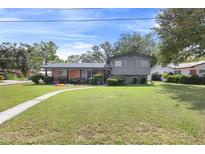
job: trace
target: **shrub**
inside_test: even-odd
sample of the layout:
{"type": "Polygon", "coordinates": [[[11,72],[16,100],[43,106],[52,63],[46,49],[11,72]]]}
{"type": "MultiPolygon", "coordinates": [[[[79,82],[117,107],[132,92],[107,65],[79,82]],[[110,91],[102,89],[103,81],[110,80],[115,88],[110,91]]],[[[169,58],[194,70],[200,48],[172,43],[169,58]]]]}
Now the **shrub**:
{"type": "Polygon", "coordinates": [[[141,78],[140,80],[140,84],[145,84],[146,82],[146,78],[141,78]]]}
{"type": "Polygon", "coordinates": [[[174,75],[169,75],[167,79],[167,82],[176,83],[180,83],[181,81],[181,79],[182,75],[176,74],[174,75]]]}
{"type": "Polygon", "coordinates": [[[110,86],[114,86],[123,85],[125,81],[125,78],[120,76],[113,76],[107,79],[107,84],[110,86]]]}
{"type": "Polygon", "coordinates": [[[43,79],[43,76],[39,74],[38,74],[31,76],[32,83],[33,81],[35,84],[39,84],[40,79],[43,79]]]}
{"type": "Polygon", "coordinates": [[[93,76],[95,83],[96,84],[104,82],[103,81],[103,75],[101,74],[96,74],[93,76]]]}
{"type": "Polygon", "coordinates": [[[11,80],[15,78],[15,77],[14,73],[12,73],[8,72],[7,74],[6,72],[6,79],[11,80]]]}
{"type": "Polygon", "coordinates": [[[152,80],[155,81],[161,81],[161,77],[162,75],[158,73],[154,73],[153,75],[152,73],[152,80]]]}
{"type": "Polygon", "coordinates": [[[53,77],[49,76],[44,76],[43,78],[43,82],[46,84],[52,84],[53,82],[53,77]]]}
{"type": "Polygon", "coordinates": [[[196,75],[192,76],[188,76],[176,74],[174,75],[169,75],[168,80],[167,78],[167,82],[175,83],[190,84],[205,84],[205,77],[200,77],[196,75]]]}
{"type": "Polygon", "coordinates": [[[133,84],[135,84],[139,81],[138,80],[137,78],[133,78],[133,84]]]}
{"type": "Polygon", "coordinates": [[[76,79],[70,79],[68,82],[71,84],[79,84],[80,83],[80,79],[78,78],[74,78],[76,79]]]}
{"type": "Polygon", "coordinates": [[[166,72],[165,71],[162,75],[164,79],[168,79],[168,78],[170,74],[166,72]]]}
{"type": "Polygon", "coordinates": [[[92,85],[96,84],[95,81],[96,80],[92,77],[90,78],[89,79],[89,84],[94,84],[92,85]]]}
{"type": "Polygon", "coordinates": [[[0,80],[4,80],[4,76],[2,75],[0,75],[0,80]]]}

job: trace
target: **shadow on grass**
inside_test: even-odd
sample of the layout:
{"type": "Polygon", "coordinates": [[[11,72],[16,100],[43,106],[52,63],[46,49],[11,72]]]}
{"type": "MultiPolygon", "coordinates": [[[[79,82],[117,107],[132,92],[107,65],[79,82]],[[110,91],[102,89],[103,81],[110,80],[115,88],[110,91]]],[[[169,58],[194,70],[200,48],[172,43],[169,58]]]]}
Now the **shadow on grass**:
{"type": "Polygon", "coordinates": [[[189,109],[201,111],[205,110],[205,87],[200,86],[186,85],[178,84],[180,85],[174,84],[161,84],[162,90],[158,91],[158,92],[163,94],[167,94],[173,99],[177,99],[175,100],[186,102],[192,105],[188,108],[189,109]]]}

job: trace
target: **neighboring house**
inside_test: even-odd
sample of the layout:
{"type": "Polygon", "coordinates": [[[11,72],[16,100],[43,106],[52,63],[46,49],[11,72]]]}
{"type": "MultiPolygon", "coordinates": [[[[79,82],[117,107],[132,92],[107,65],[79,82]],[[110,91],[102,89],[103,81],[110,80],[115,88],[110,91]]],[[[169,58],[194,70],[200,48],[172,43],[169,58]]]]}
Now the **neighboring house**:
{"type": "Polygon", "coordinates": [[[110,63],[63,63],[51,64],[43,65],[42,68],[46,69],[51,72],[52,75],[56,81],[60,80],[60,81],[64,80],[68,82],[70,78],[71,79],[75,79],[78,78],[82,79],[87,80],[94,75],[94,74],[99,73],[103,75],[105,80],[110,76],[114,76],[115,75],[120,76],[124,76],[126,79],[126,83],[131,83],[133,80],[133,78],[139,78],[137,79],[144,78],[148,79],[147,78],[150,73],[150,61],[152,57],[141,54],[129,54],[131,55],[120,56],[116,56],[111,58],[110,63]]]}
{"type": "Polygon", "coordinates": [[[174,69],[170,67],[166,66],[164,68],[161,64],[158,64],[154,65],[151,69],[151,74],[158,73],[158,74],[162,74],[166,72],[172,72],[173,74],[174,70],[174,69]]]}
{"type": "Polygon", "coordinates": [[[170,64],[169,67],[174,69],[174,72],[179,74],[188,75],[192,75],[205,76],[205,61],[196,61],[198,62],[182,63],[181,63],[177,65],[170,64]]]}
{"type": "Polygon", "coordinates": [[[156,65],[151,68],[151,74],[158,72],[160,74],[164,73],[165,72],[171,72],[180,74],[185,75],[192,75],[205,76],[205,61],[197,61],[197,62],[181,63],[177,65],[171,64],[167,65],[166,67],[162,67],[162,65],[156,65]]]}

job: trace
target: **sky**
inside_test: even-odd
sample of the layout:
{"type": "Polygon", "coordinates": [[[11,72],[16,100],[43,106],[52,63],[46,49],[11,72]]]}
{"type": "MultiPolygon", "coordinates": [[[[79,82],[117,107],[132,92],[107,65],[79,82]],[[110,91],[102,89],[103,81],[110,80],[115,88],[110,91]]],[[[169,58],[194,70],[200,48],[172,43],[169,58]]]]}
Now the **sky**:
{"type": "MultiPolygon", "coordinates": [[[[97,45],[103,42],[108,41],[114,43],[119,38],[121,33],[128,33],[137,32],[143,34],[150,32],[152,27],[157,26],[154,20],[133,20],[131,21],[108,21],[98,22],[94,21],[90,22],[59,22],[53,23],[43,22],[33,23],[23,22],[19,23],[15,22],[0,22],[0,43],[5,42],[19,42],[31,44],[33,43],[37,43],[41,41],[52,41],[56,43],[58,47],[57,54],[61,59],[66,59],[68,55],[76,54],[80,54],[90,50],[93,45],[97,45]]],[[[74,20],[97,19],[124,18],[151,18],[155,17],[160,9],[131,9],[127,8],[125,9],[0,9],[0,21],[11,20],[17,20],[21,21],[26,20],[51,20],[55,19],[60,20],[74,20]]]]}

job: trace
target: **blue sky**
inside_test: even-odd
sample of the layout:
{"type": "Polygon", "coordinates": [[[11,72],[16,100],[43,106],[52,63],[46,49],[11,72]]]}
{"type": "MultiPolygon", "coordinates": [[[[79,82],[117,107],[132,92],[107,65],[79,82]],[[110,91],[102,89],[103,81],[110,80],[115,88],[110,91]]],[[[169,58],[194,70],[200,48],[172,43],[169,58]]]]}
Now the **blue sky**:
{"type": "MultiPolygon", "coordinates": [[[[0,23],[0,43],[8,41],[11,42],[21,42],[30,44],[35,42],[46,41],[54,41],[59,47],[57,53],[59,57],[65,59],[69,55],[82,53],[90,49],[94,45],[106,41],[115,42],[119,38],[120,34],[130,32],[138,32],[143,34],[148,33],[153,26],[157,26],[154,20],[138,20],[136,21],[123,21],[89,22],[75,22],[41,23],[0,23]]],[[[124,18],[141,18],[145,17],[147,18],[156,16],[159,9],[61,9],[0,9],[0,20],[31,20],[64,19],[70,19],[74,20],[81,19],[91,19],[124,18]]]]}

